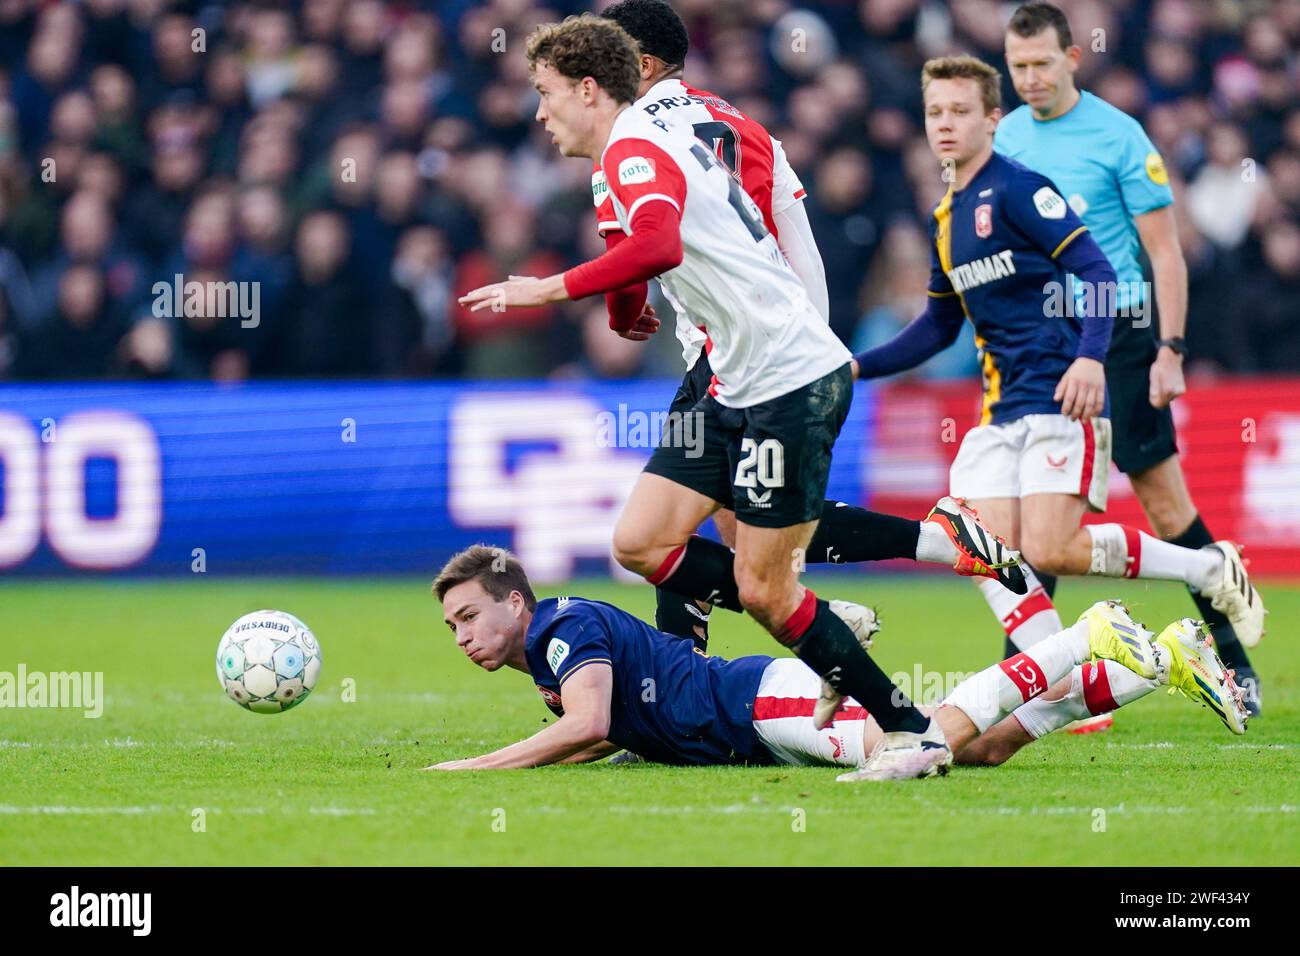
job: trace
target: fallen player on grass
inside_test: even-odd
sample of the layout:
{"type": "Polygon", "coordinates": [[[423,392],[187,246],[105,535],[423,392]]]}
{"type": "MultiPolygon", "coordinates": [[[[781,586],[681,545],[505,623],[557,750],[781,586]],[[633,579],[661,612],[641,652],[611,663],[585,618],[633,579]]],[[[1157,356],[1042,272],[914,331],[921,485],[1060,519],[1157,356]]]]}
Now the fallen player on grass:
{"type": "MultiPolygon", "coordinates": [[[[949,753],[938,772],[953,763],[997,765],[1041,736],[1100,706],[1121,707],[1165,685],[1210,708],[1234,734],[1245,732],[1246,714],[1239,689],[1217,659],[1202,628],[1188,618],[1172,623],[1155,640],[1116,602],[1098,602],[1072,626],[963,682],[934,712],[938,732],[917,747],[897,747],[864,709],[848,698],[831,723],[818,730],[812,718],[822,679],[797,659],[753,655],[730,660],[702,655],[691,643],[659,631],[613,605],[571,596],[538,601],[517,558],[502,549],[477,545],[451,558],[433,584],[449,627],[469,660],[491,672],[507,666],[528,674],[558,720],[533,736],[488,754],[437,764],[437,770],[504,769],[593,761],[625,749],[653,762],[682,765],[759,764],[827,765],[850,768],[839,780],[909,779],[935,767],[926,751],[941,747],[949,753]]],[[[858,636],[869,647],[871,633],[858,636]]]]}

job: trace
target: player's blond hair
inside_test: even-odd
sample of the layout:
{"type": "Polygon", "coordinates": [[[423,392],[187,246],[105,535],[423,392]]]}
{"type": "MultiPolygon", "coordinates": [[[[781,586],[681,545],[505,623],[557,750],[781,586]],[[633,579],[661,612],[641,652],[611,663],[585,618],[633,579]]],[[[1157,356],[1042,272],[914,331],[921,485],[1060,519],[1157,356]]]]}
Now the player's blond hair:
{"type": "Polygon", "coordinates": [[[560,22],[539,25],[527,38],[526,54],[531,71],[539,61],[547,61],[559,74],[572,81],[579,81],[589,76],[618,103],[631,103],[636,99],[641,79],[639,46],[618,23],[590,14],[568,17],[560,22]]]}
{"type": "Polygon", "coordinates": [[[507,549],[480,544],[476,544],[454,555],[442,568],[433,583],[432,589],[439,602],[443,601],[447,592],[455,586],[470,581],[477,581],[485,592],[498,602],[505,600],[515,590],[523,596],[526,608],[531,611],[535,609],[537,600],[521,564],[515,555],[507,549]]]}
{"type": "Polygon", "coordinates": [[[923,96],[932,80],[969,79],[974,80],[979,84],[986,115],[1001,107],[1001,75],[998,70],[983,61],[968,55],[961,55],[930,59],[924,64],[921,75],[921,85],[923,96]]]}

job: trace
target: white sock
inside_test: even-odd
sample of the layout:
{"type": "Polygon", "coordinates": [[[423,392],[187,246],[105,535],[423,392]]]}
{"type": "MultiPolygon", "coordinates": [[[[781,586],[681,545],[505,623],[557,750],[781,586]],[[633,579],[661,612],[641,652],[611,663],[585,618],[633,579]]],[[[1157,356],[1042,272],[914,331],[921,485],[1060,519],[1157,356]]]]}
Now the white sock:
{"type": "Polygon", "coordinates": [[[1200,592],[1214,585],[1222,575],[1222,556],[1213,550],[1190,549],[1166,542],[1133,528],[1113,523],[1084,526],[1092,540],[1092,558],[1089,574],[1117,577],[1174,580],[1183,581],[1200,592]]]}
{"type": "Polygon", "coordinates": [[[1083,662],[1090,654],[1088,625],[1086,620],[1037,643],[1031,648],[984,670],[960,684],[944,702],[962,710],[981,733],[1026,702],[1036,697],[1068,674],[1075,665],[1083,662]]]}
{"type": "Polygon", "coordinates": [[[1158,681],[1144,678],[1127,668],[1112,661],[1100,660],[1072,668],[1070,691],[1058,700],[1046,700],[1040,696],[1027,702],[1014,711],[1013,715],[1031,737],[1038,739],[1059,729],[1076,720],[1110,712],[1150,693],[1159,687],[1158,681]]]}
{"type": "Polygon", "coordinates": [[[917,537],[917,561],[928,561],[938,564],[947,564],[951,568],[957,561],[957,545],[953,545],[953,539],[944,534],[944,529],[932,522],[921,522],[920,533],[917,537]]]}
{"type": "Polygon", "coordinates": [[[1046,638],[1063,630],[1063,624],[1050,598],[1030,567],[1022,565],[1028,585],[1028,593],[1019,596],[992,579],[979,579],[978,585],[983,596],[999,620],[1007,636],[1019,650],[1025,650],[1046,638]]]}
{"type": "Polygon", "coordinates": [[[916,561],[939,563],[952,567],[958,558],[958,551],[956,546],[945,532],[935,522],[921,521],[916,552],[916,561]]]}

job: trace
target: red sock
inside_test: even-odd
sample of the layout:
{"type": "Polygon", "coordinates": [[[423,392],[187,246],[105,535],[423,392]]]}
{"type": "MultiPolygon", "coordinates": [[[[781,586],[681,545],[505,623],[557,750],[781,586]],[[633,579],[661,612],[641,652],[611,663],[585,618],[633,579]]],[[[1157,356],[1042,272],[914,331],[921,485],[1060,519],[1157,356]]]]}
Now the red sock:
{"type": "Polygon", "coordinates": [[[1082,683],[1084,702],[1090,714],[1097,715],[1108,713],[1118,709],[1118,704],[1113,699],[1106,671],[1106,661],[1100,660],[1094,663],[1083,663],[1082,668],[1082,683]]]}
{"type": "Polygon", "coordinates": [[[806,587],[804,596],[799,606],[781,628],[775,636],[778,641],[786,646],[790,646],[797,643],[813,622],[817,608],[817,599],[815,593],[806,587]]]}
{"type": "Polygon", "coordinates": [[[685,554],[686,544],[684,543],[671,551],[667,557],[657,570],[647,578],[647,582],[658,587],[676,571],[685,554]]]}

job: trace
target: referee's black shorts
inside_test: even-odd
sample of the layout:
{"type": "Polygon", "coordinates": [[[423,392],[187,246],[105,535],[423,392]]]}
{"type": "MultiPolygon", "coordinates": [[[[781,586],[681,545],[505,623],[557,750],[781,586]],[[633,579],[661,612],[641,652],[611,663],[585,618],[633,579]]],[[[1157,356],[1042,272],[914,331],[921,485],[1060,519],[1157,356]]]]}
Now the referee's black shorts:
{"type": "Polygon", "coordinates": [[[1117,356],[1113,348],[1107,359],[1106,376],[1112,426],[1113,460],[1120,471],[1130,475],[1141,473],[1177,454],[1175,428],[1171,408],[1155,409],[1149,401],[1149,382],[1150,368],[1155,359],[1155,350],[1153,342],[1150,350],[1143,349],[1141,356],[1129,351],[1117,356]]]}

